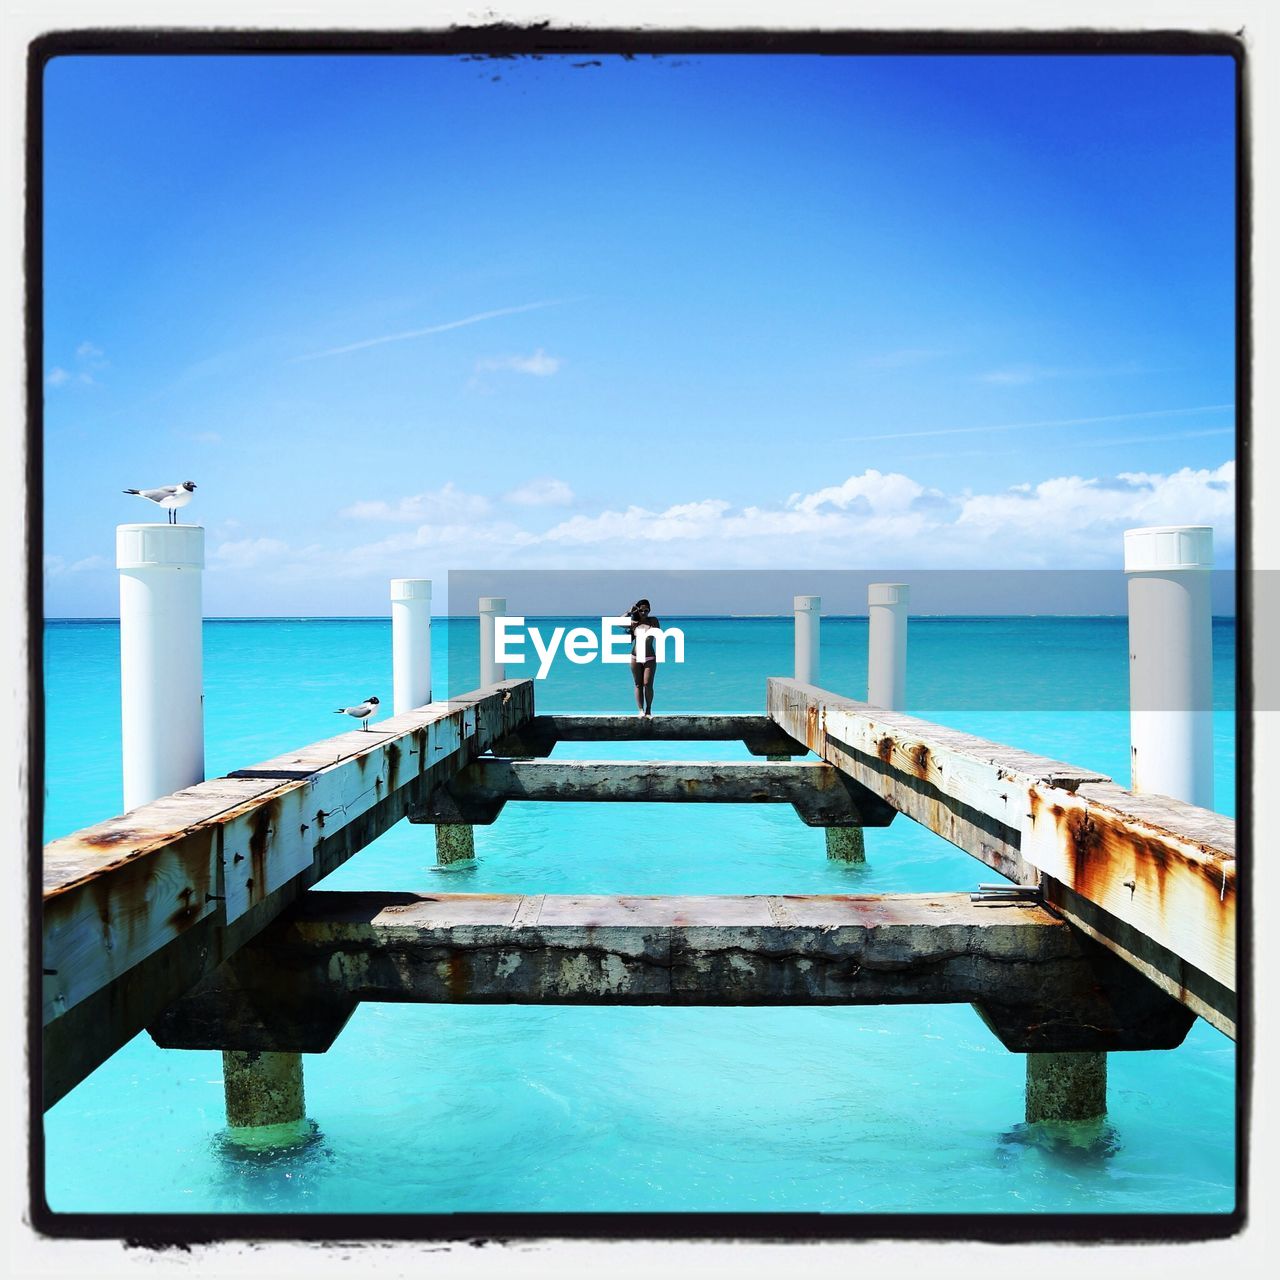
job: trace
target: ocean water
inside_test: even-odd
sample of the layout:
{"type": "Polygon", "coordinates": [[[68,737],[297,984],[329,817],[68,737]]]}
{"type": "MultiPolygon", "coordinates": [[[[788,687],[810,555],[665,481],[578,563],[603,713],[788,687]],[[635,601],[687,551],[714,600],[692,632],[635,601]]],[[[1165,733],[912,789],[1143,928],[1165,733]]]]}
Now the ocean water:
{"type": "MultiPolygon", "coordinates": [[[[219,1054],[161,1050],[140,1035],[45,1114],[46,1196],[54,1212],[413,1213],[548,1211],[814,1211],[855,1213],[1228,1212],[1234,1207],[1235,1046],[1201,1021],[1176,1051],[1111,1055],[1107,1141],[1076,1147],[1022,1126],[1024,1060],[1004,1050],[969,1007],[708,1009],[362,1005],[328,1054],[305,1057],[306,1107],[318,1134],[304,1149],[247,1156],[225,1142],[219,1054]]],[[[787,806],[509,805],[491,828],[477,828],[475,864],[436,870],[432,830],[402,823],[335,872],[321,887],[429,892],[796,893],[963,891],[993,873],[905,818],[866,836],[866,866],[828,863],[821,832],[804,827],[787,806]]],[[[1127,785],[1127,644],[1124,618],[912,619],[908,682],[910,712],[1108,774],[1127,785]]],[[[205,628],[207,776],[216,776],[339,731],[331,709],[374,693],[391,704],[390,627],[386,619],[207,621],[205,628]]],[[[118,627],[107,621],[52,621],[45,626],[46,840],[120,811],[118,627]]],[[[689,619],[686,664],[659,670],[655,712],[761,712],[765,677],[791,670],[791,619],[689,619]]],[[[535,692],[540,712],[632,710],[627,668],[559,664],[535,692]]],[[[1216,809],[1234,813],[1234,624],[1214,623],[1216,809]]],[[[822,685],[858,698],[865,694],[866,619],[823,619],[822,685]]],[[[475,687],[475,621],[434,625],[436,696],[475,687]]],[[[564,744],[556,758],[750,759],[739,744],[564,744]]]]}

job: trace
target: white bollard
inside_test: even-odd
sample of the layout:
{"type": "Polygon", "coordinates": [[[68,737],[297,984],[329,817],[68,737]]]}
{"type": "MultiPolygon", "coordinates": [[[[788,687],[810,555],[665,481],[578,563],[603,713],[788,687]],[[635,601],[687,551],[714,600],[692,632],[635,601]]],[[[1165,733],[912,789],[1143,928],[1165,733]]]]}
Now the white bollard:
{"type": "Polygon", "coordinates": [[[496,662],[495,624],[497,618],[506,614],[507,601],[502,597],[482,597],[479,601],[479,626],[480,688],[486,688],[505,679],[505,667],[496,662]]]}
{"type": "Polygon", "coordinates": [[[798,682],[816,686],[820,678],[820,623],[821,597],[814,595],[799,595],[794,597],[795,645],[795,669],[794,678],[798,682]]]}
{"type": "Polygon", "coordinates": [[[393,579],[390,583],[393,661],[393,714],[397,715],[431,702],[431,581],[426,579],[393,579]]]}
{"type": "Polygon", "coordinates": [[[906,584],[877,583],[868,585],[868,683],[867,702],[891,710],[905,710],[906,655],[909,599],[909,588],[906,584]]]}
{"type": "Polygon", "coordinates": [[[1128,579],[1131,751],[1131,789],[1161,794],[1211,809],[1213,802],[1212,690],[1212,624],[1210,584],[1212,561],[1212,528],[1207,526],[1166,526],[1128,530],[1124,532],[1125,568],[1128,579]]]}
{"type": "Polygon", "coordinates": [[[126,811],[204,780],[202,657],[202,572],[204,561],[204,529],[198,526],[146,523],[117,526],[117,565],[120,575],[120,652],[124,807],[126,811]]]}

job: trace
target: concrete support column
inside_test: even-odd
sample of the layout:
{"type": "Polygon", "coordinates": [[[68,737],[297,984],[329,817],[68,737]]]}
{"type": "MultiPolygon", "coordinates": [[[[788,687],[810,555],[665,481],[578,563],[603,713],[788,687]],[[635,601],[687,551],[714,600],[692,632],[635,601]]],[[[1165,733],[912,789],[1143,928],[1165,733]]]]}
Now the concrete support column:
{"type": "Polygon", "coordinates": [[[1043,1121],[1080,1121],[1096,1119],[1106,1114],[1107,1056],[1106,1052],[1084,1052],[1027,1053],[1025,1115],[1028,1124],[1043,1121]]]}
{"type": "Polygon", "coordinates": [[[479,641],[480,687],[487,688],[505,679],[505,668],[496,661],[496,619],[506,614],[507,603],[504,597],[482,597],[479,601],[479,641]]]}
{"type": "Polygon", "coordinates": [[[204,561],[204,530],[199,526],[148,523],[117,526],[116,539],[120,592],[120,656],[124,811],[128,811],[204,780],[202,657],[202,572],[204,561]]]}
{"type": "Polygon", "coordinates": [[[868,703],[892,710],[905,710],[905,689],[909,587],[905,584],[879,583],[868,585],[868,703]]]}
{"type": "Polygon", "coordinates": [[[435,824],[436,857],[437,865],[444,866],[463,861],[474,859],[474,829],[470,824],[435,824]]]}
{"type": "Polygon", "coordinates": [[[431,581],[424,579],[392,579],[390,584],[393,660],[393,713],[397,715],[432,702],[431,672],[431,581]]]}
{"type": "Polygon", "coordinates": [[[821,597],[814,595],[796,595],[794,601],[795,654],[794,677],[798,682],[817,686],[820,678],[820,621],[821,597]]]}
{"type": "Polygon", "coordinates": [[[827,859],[851,863],[864,863],[866,859],[863,829],[859,827],[826,827],[825,832],[827,859]]]}
{"type": "Polygon", "coordinates": [[[306,1121],[301,1054],[296,1053],[260,1051],[224,1051],[222,1056],[226,1114],[231,1137],[238,1142],[253,1146],[286,1145],[308,1136],[310,1128],[306,1121]]]}
{"type": "Polygon", "coordinates": [[[1164,526],[1129,530],[1124,533],[1125,569],[1128,579],[1131,730],[1131,788],[1136,791],[1161,794],[1209,809],[1213,804],[1212,707],[1212,625],[1210,587],[1212,560],[1212,527],[1203,526],[1164,526]]]}

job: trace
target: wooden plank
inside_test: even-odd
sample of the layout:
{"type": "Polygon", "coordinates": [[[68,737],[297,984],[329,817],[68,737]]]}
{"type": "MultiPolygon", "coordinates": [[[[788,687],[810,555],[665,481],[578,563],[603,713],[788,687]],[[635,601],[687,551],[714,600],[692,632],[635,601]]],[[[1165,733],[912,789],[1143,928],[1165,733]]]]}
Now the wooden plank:
{"type": "Polygon", "coordinates": [[[1194,1015],[1037,904],[982,907],[966,895],[602,896],[312,894],[149,1028],[163,1047],[322,1051],[359,1001],[672,1004],[676,1005],[974,1003],[1007,1048],[1032,1051],[1173,1047],[1184,1037],[1194,1015]]]}
{"type": "Polygon", "coordinates": [[[1019,883],[1037,884],[1066,917],[1230,1035],[1235,1027],[1235,886],[1234,821],[1163,797],[1133,795],[1107,777],[784,679],[769,680],[768,713],[818,753],[909,816],[1019,883]]]}
{"type": "Polygon", "coordinates": [[[280,785],[274,782],[215,779],[45,846],[44,875],[42,1018],[47,1024],[102,987],[118,979],[143,957],[161,949],[218,909],[222,893],[217,825],[243,804],[268,795],[280,785]]]}
{"type": "Polygon", "coordinates": [[[1084,784],[1071,794],[1054,788],[1032,788],[1022,843],[1023,858],[1094,905],[1165,947],[1230,990],[1236,989],[1236,873],[1234,824],[1230,819],[1167,797],[1138,796],[1112,784],[1084,784]]]}
{"type": "MultiPolygon", "coordinates": [[[[46,1027],[71,1015],[97,993],[125,982],[144,961],[173,946],[199,922],[213,921],[215,947],[188,948],[181,954],[188,987],[294,900],[281,892],[329,871],[362,845],[346,840],[356,830],[372,839],[382,822],[402,816],[407,793],[428,782],[435,785],[533,714],[532,681],[508,681],[488,692],[427,706],[382,723],[384,733],[353,731],[264,763],[261,772],[315,764],[314,772],[300,778],[224,778],[211,780],[53,842],[45,847],[43,916],[44,1020],[46,1027]]],[[[112,1026],[92,1031],[97,1055],[86,1055],[86,1071],[138,1031],[159,1007],[131,986],[128,1001],[96,1001],[97,1021],[106,1015],[112,1026]]],[[[155,1000],[172,1000],[173,974],[167,974],[155,1000]]],[[[63,1073],[58,1088],[72,1087],[63,1073]]]]}

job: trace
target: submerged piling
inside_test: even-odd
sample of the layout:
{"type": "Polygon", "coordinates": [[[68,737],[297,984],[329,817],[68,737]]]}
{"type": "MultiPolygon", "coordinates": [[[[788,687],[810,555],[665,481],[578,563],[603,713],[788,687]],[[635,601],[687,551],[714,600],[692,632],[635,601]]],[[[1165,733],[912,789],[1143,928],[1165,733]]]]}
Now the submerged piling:
{"type": "Polygon", "coordinates": [[[435,824],[436,859],[437,865],[444,866],[463,861],[474,859],[474,829],[470,824],[435,824]]]}
{"type": "Polygon", "coordinates": [[[1025,1114],[1028,1123],[1096,1120],[1106,1114],[1107,1072],[1107,1053],[1092,1052],[1033,1052],[1027,1054],[1025,1114]]]}
{"type": "Polygon", "coordinates": [[[222,1055],[227,1122],[231,1139],[242,1145],[258,1147],[292,1145],[308,1136],[310,1129],[306,1121],[302,1061],[299,1053],[260,1051],[224,1051],[222,1055]]]}

